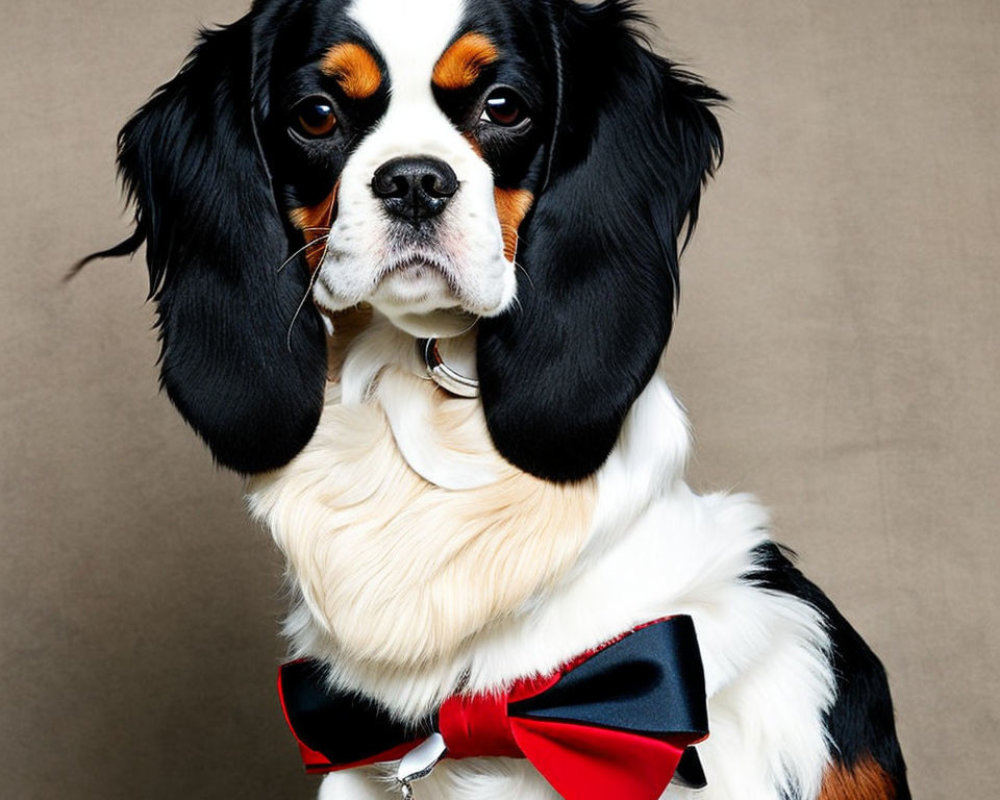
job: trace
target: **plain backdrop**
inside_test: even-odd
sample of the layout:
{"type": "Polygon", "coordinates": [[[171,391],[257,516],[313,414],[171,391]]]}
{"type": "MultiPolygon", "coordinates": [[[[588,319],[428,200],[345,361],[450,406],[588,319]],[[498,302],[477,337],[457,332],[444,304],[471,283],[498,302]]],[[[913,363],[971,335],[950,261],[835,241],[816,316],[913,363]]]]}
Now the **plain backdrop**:
{"type": "MultiPolygon", "coordinates": [[[[1000,725],[997,612],[1000,341],[999,271],[1000,4],[993,0],[861,0],[649,2],[656,47],[699,72],[732,99],[720,115],[727,137],[726,163],[705,198],[701,225],[682,265],[682,312],[667,356],[667,375],[692,416],[698,445],[691,476],[695,487],[756,492],[773,510],[776,531],[881,655],[891,676],[900,731],[916,797],[991,798],[1000,725]]],[[[114,137],[130,113],[180,65],[198,25],[231,21],[245,11],[245,0],[0,0],[0,449],[0,796],[17,800],[162,800],[307,798],[317,783],[303,776],[274,695],[275,666],[280,662],[281,564],[266,535],[245,520],[239,479],[220,472],[157,389],[157,346],[142,259],[96,264],[68,286],[59,281],[76,257],[120,240],[128,229],[114,175],[114,137]]]]}

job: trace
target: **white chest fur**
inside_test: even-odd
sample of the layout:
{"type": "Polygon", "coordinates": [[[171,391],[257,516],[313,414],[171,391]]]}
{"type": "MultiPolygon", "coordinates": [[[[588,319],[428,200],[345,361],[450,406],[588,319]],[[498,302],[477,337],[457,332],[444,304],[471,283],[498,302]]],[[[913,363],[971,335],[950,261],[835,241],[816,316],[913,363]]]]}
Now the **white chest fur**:
{"type": "MultiPolygon", "coordinates": [[[[613,455],[595,478],[576,485],[558,486],[521,473],[499,458],[491,445],[478,401],[448,398],[421,377],[413,341],[377,323],[351,345],[337,384],[332,384],[320,427],[307,449],[285,469],[254,480],[249,497],[252,513],[267,524],[285,556],[299,600],[286,625],[296,655],[325,659],[337,683],[369,694],[403,715],[422,715],[459,686],[485,691],[522,676],[548,672],[575,655],[637,624],[673,613],[694,617],[705,664],[712,735],[699,749],[711,783],[698,797],[776,800],[786,788],[805,798],[816,797],[828,752],[820,717],[833,698],[826,640],[812,608],[795,599],[762,591],[741,578],[752,570],[752,549],[767,539],[767,514],[749,497],[695,496],[680,479],[689,444],[685,417],[661,379],[654,379],[632,409],[613,455]]],[[[524,762],[497,759],[445,762],[418,789],[418,798],[554,798],[551,790],[524,762]]],[[[329,777],[323,796],[343,800],[386,796],[372,770],[329,777]]],[[[687,790],[671,786],[667,797],[685,797],[687,790]]]]}

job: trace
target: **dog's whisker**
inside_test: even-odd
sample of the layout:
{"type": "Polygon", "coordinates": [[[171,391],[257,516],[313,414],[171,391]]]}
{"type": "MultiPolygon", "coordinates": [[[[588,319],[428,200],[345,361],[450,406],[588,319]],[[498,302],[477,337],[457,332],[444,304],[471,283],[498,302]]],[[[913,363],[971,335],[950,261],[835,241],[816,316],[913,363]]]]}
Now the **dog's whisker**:
{"type": "Polygon", "coordinates": [[[295,324],[306,304],[310,298],[319,274],[319,270],[315,270],[311,277],[306,290],[290,322],[287,333],[286,342],[287,348],[290,353],[292,352],[292,336],[295,324]]]}
{"type": "Polygon", "coordinates": [[[470,323],[467,327],[459,332],[456,336],[461,336],[471,331],[475,328],[479,321],[479,317],[475,317],[470,323]]]}
{"type": "Polygon", "coordinates": [[[280,273],[293,261],[300,255],[305,252],[311,247],[318,244],[324,244],[329,238],[329,234],[318,237],[297,250],[293,253],[278,267],[277,272],[280,273]]]}
{"type": "Polygon", "coordinates": [[[528,272],[516,259],[513,263],[516,270],[523,274],[532,288],[536,288],[532,277],[528,272]]]}

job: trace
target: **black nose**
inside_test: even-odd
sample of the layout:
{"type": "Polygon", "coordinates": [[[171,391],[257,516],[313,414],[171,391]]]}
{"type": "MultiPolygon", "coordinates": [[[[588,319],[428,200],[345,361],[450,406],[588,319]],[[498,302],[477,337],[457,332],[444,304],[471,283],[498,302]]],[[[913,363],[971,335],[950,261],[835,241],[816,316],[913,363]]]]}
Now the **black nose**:
{"type": "Polygon", "coordinates": [[[390,213],[403,219],[416,226],[442,212],[459,188],[459,183],[453,169],[442,160],[430,157],[400,157],[386,162],[375,172],[371,189],[390,213]]]}

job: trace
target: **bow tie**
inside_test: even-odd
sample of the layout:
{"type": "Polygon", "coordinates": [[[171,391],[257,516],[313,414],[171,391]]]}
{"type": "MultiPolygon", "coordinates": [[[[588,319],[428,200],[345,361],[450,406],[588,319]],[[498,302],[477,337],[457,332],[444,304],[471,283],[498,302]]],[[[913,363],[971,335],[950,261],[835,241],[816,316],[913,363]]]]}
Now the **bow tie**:
{"type": "Polygon", "coordinates": [[[581,656],[549,676],[518,681],[504,694],[451,696],[434,715],[415,723],[401,723],[388,710],[360,694],[329,690],[321,663],[305,659],[282,666],[278,686],[287,722],[298,741],[306,770],[314,774],[401,759],[428,737],[439,731],[448,757],[496,756],[526,758],[565,800],[594,800],[612,797],[622,800],[657,800],[676,773],[687,785],[704,786],[704,777],[694,749],[688,747],[708,736],[703,670],[692,618],[680,615],[646,625],[581,656]]]}

